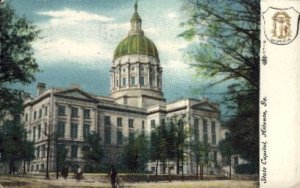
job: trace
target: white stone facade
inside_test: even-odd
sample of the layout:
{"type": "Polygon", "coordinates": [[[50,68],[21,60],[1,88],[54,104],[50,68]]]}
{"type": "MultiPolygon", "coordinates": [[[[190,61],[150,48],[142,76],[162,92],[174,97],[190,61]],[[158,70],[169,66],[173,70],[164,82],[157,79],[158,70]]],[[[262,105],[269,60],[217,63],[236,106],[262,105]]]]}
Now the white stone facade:
{"type": "MultiPolygon", "coordinates": [[[[27,136],[28,140],[34,141],[36,150],[35,153],[36,159],[29,164],[27,170],[31,172],[41,171],[45,170],[46,164],[47,142],[47,135],[60,130],[59,126],[63,126],[63,135],[59,140],[60,144],[64,144],[68,150],[67,161],[71,164],[80,165],[84,165],[83,155],[81,151],[85,144],[84,138],[85,130],[97,132],[102,137],[102,145],[113,148],[120,148],[128,142],[129,136],[138,134],[143,131],[149,135],[152,129],[153,121],[155,126],[161,125],[162,121],[166,121],[173,117],[183,117],[185,120],[185,126],[193,130],[197,122],[198,132],[200,142],[206,140],[213,148],[212,153],[217,152],[217,161],[221,166],[221,156],[217,148],[218,142],[222,139],[221,130],[222,129],[219,120],[219,115],[218,106],[205,100],[189,99],[183,99],[169,103],[160,104],[147,108],[142,108],[126,105],[117,104],[112,98],[104,97],[98,97],[94,95],[86,93],[79,88],[67,88],[65,89],[50,89],[41,94],[37,97],[26,101],[24,110],[23,119],[25,127],[28,133],[27,136]],[[204,121],[206,127],[204,131],[204,121]],[[76,128],[72,130],[74,124],[76,128]]],[[[184,169],[185,173],[191,174],[195,173],[195,161],[193,161],[192,156],[186,156],[184,169]]],[[[49,166],[50,170],[54,170],[56,166],[55,159],[55,145],[52,139],[50,150],[50,161],[49,166]]],[[[111,150],[112,161],[117,159],[113,149],[111,150]]],[[[149,163],[148,170],[154,169],[155,163],[149,163]]],[[[189,139],[194,139],[194,130],[189,139]]],[[[214,168],[214,162],[210,165],[214,168]]]]}

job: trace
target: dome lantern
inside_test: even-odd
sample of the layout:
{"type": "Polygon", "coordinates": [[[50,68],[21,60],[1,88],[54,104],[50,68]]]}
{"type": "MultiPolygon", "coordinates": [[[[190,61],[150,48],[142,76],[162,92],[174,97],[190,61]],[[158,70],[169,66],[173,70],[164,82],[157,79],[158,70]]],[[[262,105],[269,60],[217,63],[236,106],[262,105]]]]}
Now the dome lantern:
{"type": "Polygon", "coordinates": [[[130,21],[131,21],[131,30],[129,31],[129,35],[136,34],[143,34],[143,31],[141,27],[141,23],[142,21],[137,11],[138,6],[137,1],[134,6],[135,11],[130,21]]]}

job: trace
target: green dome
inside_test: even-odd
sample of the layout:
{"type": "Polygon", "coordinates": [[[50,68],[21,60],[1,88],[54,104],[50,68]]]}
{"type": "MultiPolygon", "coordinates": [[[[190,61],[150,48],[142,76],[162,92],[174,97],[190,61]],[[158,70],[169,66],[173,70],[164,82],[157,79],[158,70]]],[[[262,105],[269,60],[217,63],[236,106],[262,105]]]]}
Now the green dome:
{"type": "Polygon", "coordinates": [[[114,55],[114,59],[115,59],[122,56],[136,54],[140,54],[152,56],[158,58],[158,52],[156,47],[154,43],[149,39],[141,33],[137,33],[139,34],[134,34],[130,35],[121,41],[115,50],[114,55]]]}

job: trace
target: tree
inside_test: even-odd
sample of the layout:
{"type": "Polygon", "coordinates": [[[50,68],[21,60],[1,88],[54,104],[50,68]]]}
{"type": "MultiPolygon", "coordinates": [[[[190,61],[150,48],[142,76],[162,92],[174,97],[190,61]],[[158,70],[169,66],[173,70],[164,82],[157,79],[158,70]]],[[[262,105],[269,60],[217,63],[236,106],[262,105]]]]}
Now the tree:
{"type": "Polygon", "coordinates": [[[184,161],[184,154],[187,148],[187,144],[186,140],[188,135],[184,125],[185,125],[185,122],[183,118],[182,117],[178,117],[176,120],[175,118],[172,120],[174,124],[173,124],[175,128],[175,148],[177,169],[177,174],[179,174],[180,170],[180,165],[181,167],[182,179],[183,181],[184,169],[183,171],[184,161]],[[181,161],[181,166],[180,164],[181,161]]]}
{"type": "Polygon", "coordinates": [[[254,165],[258,167],[259,153],[258,126],[259,76],[260,22],[260,0],[255,0],[251,1],[235,0],[218,1],[218,3],[212,3],[208,0],[185,0],[183,7],[188,17],[187,21],[181,25],[187,29],[179,36],[192,41],[192,45],[187,50],[187,57],[192,61],[191,65],[196,71],[197,75],[215,79],[212,85],[226,82],[229,86],[225,98],[226,105],[231,111],[231,117],[226,124],[232,135],[232,144],[235,149],[241,156],[249,161],[254,165]]]}
{"type": "Polygon", "coordinates": [[[232,159],[231,161],[232,156],[235,152],[234,153],[234,149],[229,139],[227,137],[226,139],[219,142],[219,149],[223,157],[224,156],[226,158],[229,164],[229,179],[231,179],[232,169],[232,159]]]}
{"type": "Polygon", "coordinates": [[[196,141],[191,144],[191,149],[195,156],[196,162],[196,174],[198,178],[198,167],[200,164],[200,179],[203,180],[203,174],[204,176],[203,170],[204,172],[204,167],[208,165],[210,161],[209,156],[210,149],[210,145],[208,143],[197,141],[196,141]]]}
{"type": "Polygon", "coordinates": [[[22,124],[15,120],[11,120],[9,121],[5,121],[1,128],[0,133],[1,131],[2,142],[0,150],[1,156],[1,161],[9,164],[9,174],[13,174],[16,171],[15,162],[28,161],[32,160],[34,157],[34,149],[33,144],[32,142],[26,141],[26,132],[22,124]]]}
{"type": "Polygon", "coordinates": [[[158,172],[158,165],[159,161],[163,162],[166,158],[167,153],[166,150],[167,146],[166,139],[166,131],[164,126],[156,126],[156,128],[150,132],[150,158],[152,161],[156,161],[156,167],[155,172],[157,178],[158,172]]]}
{"type": "Polygon", "coordinates": [[[137,172],[144,172],[146,169],[146,163],[148,162],[149,146],[149,141],[146,135],[142,133],[142,134],[137,135],[133,140],[129,140],[129,142],[123,147],[121,155],[121,162],[123,167],[126,171],[137,172]]]}
{"type": "Polygon", "coordinates": [[[26,162],[29,162],[35,158],[34,153],[35,148],[34,147],[34,143],[30,141],[23,141],[21,148],[22,148],[22,152],[21,157],[23,161],[23,173],[26,174],[26,165],[25,167],[26,162]]]}
{"type": "Polygon", "coordinates": [[[65,163],[68,152],[67,148],[66,148],[65,144],[61,143],[61,139],[60,141],[59,136],[57,132],[54,133],[55,137],[54,142],[56,150],[56,179],[58,179],[59,175],[59,170],[60,172],[62,168],[65,163]]]}
{"type": "Polygon", "coordinates": [[[95,132],[92,132],[92,133],[88,135],[85,139],[86,139],[87,146],[83,147],[83,155],[85,160],[90,162],[91,167],[91,171],[93,171],[93,166],[99,167],[98,166],[101,162],[104,156],[104,153],[103,148],[101,144],[101,138],[99,134],[95,132]]]}
{"type": "Polygon", "coordinates": [[[12,8],[10,8],[8,4],[1,4],[0,7],[0,51],[0,97],[0,118],[3,117],[3,113],[8,110],[20,101],[21,97],[22,91],[12,88],[11,85],[17,83],[26,84],[31,83],[34,79],[34,73],[38,71],[38,66],[33,56],[34,54],[32,47],[32,42],[38,37],[39,31],[24,17],[18,17],[12,8]]]}

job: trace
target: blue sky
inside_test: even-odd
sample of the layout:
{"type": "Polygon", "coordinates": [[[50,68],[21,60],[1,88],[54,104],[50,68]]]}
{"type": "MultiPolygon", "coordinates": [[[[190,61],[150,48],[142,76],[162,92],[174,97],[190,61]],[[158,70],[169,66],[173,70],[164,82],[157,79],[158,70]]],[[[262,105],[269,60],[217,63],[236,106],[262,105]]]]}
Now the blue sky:
{"type": "MultiPolygon", "coordinates": [[[[79,84],[85,91],[104,96],[109,95],[109,71],[113,56],[114,50],[120,41],[126,37],[130,26],[129,21],[134,11],[134,7],[135,0],[25,0],[5,0],[10,2],[18,15],[25,16],[37,26],[42,31],[39,39],[33,43],[36,59],[42,71],[36,75],[36,82],[45,82],[48,87],[67,87],[73,84],[79,84]]],[[[146,36],[152,40],[158,48],[161,64],[163,68],[163,89],[165,97],[168,101],[175,100],[182,97],[188,97],[201,98],[202,96],[192,91],[196,88],[202,88],[209,80],[202,78],[195,79],[194,72],[184,60],[183,56],[184,52],[189,43],[176,36],[185,30],[178,25],[185,19],[181,9],[182,0],[139,0],[138,11],[142,19],[142,26],[146,36]]],[[[36,83],[21,88],[35,95],[36,83]]],[[[224,92],[224,86],[215,88],[207,92],[224,92]]],[[[220,100],[220,95],[210,94],[205,96],[215,100],[220,100]]]]}

